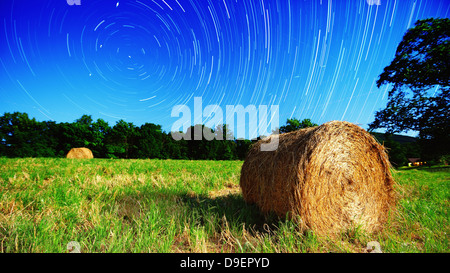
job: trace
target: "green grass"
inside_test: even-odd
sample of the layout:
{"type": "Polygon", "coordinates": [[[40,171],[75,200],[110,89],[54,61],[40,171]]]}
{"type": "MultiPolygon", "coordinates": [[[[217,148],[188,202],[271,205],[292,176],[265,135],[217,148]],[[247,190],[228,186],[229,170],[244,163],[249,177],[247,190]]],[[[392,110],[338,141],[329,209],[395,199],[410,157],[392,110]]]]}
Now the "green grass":
{"type": "Polygon", "coordinates": [[[0,158],[0,252],[67,252],[67,244],[71,241],[79,242],[82,252],[363,252],[368,241],[379,241],[384,252],[449,252],[449,224],[450,174],[448,168],[434,168],[406,169],[394,172],[399,200],[397,208],[383,232],[373,235],[365,234],[357,229],[351,230],[334,239],[317,237],[313,232],[300,232],[294,222],[263,217],[256,207],[245,203],[239,189],[241,161],[186,161],[164,160],[114,160],[104,159],[82,160],[33,158],[17,159],[0,158]]]}

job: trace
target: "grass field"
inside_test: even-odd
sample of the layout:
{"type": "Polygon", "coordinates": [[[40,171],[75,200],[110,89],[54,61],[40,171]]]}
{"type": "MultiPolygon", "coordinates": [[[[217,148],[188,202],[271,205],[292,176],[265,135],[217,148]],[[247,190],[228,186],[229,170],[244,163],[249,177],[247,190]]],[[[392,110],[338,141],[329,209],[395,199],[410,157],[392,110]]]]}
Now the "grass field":
{"type": "Polygon", "coordinates": [[[32,158],[16,159],[0,158],[0,252],[68,252],[67,244],[72,241],[79,242],[81,252],[363,252],[368,241],[379,241],[384,252],[450,252],[449,242],[450,168],[405,169],[394,172],[399,200],[398,206],[383,232],[373,235],[365,234],[357,229],[345,231],[337,238],[320,238],[311,232],[300,232],[293,222],[274,218],[266,219],[259,213],[257,208],[244,202],[239,187],[241,161],[186,161],[164,160],[113,160],[103,159],[81,160],[32,158]]]}

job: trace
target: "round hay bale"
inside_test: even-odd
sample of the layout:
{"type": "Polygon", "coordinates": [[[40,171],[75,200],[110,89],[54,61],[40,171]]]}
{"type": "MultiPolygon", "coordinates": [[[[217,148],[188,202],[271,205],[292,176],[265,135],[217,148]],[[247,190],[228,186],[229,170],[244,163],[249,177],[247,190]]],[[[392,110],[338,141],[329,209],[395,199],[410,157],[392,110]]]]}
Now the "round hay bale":
{"type": "Polygon", "coordinates": [[[66,158],[70,158],[85,159],[89,159],[94,158],[93,155],[92,151],[90,149],[82,147],[83,148],[72,148],[68,153],[66,156],[66,158]]]}
{"type": "Polygon", "coordinates": [[[302,229],[309,229],[319,234],[337,234],[358,226],[369,232],[379,231],[388,216],[388,212],[395,204],[394,182],[390,172],[391,166],[384,148],[370,134],[360,127],[347,122],[332,121],[322,125],[279,135],[279,147],[274,151],[261,151],[260,146],[269,140],[261,140],[253,145],[246,158],[241,170],[240,184],[244,199],[249,203],[255,203],[263,213],[274,212],[280,217],[288,217],[297,221],[302,229]]]}

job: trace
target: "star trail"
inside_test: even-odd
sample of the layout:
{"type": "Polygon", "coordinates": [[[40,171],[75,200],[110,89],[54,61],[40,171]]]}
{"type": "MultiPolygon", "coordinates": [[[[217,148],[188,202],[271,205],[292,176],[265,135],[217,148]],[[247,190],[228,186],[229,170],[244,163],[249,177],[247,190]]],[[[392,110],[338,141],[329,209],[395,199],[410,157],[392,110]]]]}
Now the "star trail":
{"type": "Polygon", "coordinates": [[[279,105],[280,125],[288,118],[309,118],[319,124],[332,120],[344,120],[358,124],[365,128],[374,118],[374,113],[386,105],[388,87],[377,88],[375,82],[385,66],[393,59],[396,48],[406,30],[418,19],[449,17],[450,6],[448,1],[354,0],[350,1],[256,0],[249,1],[233,0],[80,0],[78,5],[66,0],[33,1],[17,0],[2,0],[0,4],[0,112],[22,111],[39,120],[72,121],[85,114],[108,121],[112,125],[120,118],[138,125],[147,122],[161,124],[167,132],[175,120],[170,114],[175,105],[192,105],[195,97],[201,97],[204,105],[220,105],[224,110],[226,105],[279,105]]]}

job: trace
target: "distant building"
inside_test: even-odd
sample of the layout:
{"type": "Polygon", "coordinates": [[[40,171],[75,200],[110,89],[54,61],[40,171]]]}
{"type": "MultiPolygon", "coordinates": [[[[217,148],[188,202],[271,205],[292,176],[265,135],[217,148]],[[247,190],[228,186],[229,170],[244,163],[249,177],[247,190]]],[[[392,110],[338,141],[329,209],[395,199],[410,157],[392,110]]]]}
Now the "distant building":
{"type": "Polygon", "coordinates": [[[416,166],[421,166],[425,164],[426,164],[426,162],[422,162],[420,158],[408,158],[408,165],[409,167],[416,166]]]}

